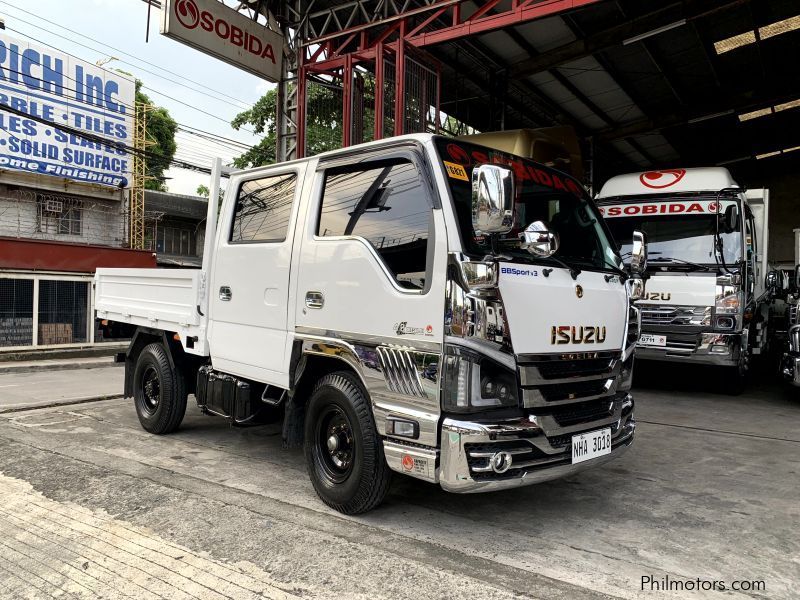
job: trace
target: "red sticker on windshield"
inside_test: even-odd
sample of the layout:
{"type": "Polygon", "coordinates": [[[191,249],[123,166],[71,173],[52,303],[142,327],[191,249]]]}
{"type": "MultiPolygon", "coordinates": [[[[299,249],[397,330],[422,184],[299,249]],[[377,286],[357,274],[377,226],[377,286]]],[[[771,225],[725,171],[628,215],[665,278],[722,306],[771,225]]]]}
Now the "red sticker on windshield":
{"type": "Polygon", "coordinates": [[[642,184],[651,189],[662,189],[670,187],[682,180],[686,173],[686,169],[672,169],[668,170],[647,172],[640,175],[640,180],[642,184]]]}

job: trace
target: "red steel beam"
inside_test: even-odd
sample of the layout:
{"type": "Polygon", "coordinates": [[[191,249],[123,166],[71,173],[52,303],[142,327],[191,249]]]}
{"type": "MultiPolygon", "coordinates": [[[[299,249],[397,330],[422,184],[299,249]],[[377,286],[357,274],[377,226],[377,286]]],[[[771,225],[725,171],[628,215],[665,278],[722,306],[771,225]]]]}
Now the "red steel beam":
{"type": "Polygon", "coordinates": [[[374,140],[383,139],[384,122],[384,50],[383,45],[380,41],[375,47],[375,83],[374,136],[374,140]]]}
{"type": "MultiPolygon", "coordinates": [[[[378,38],[370,43],[367,36],[361,36],[361,41],[371,45],[379,41],[383,42],[402,25],[408,33],[401,35],[410,46],[420,47],[436,44],[507,27],[542,18],[597,3],[604,0],[547,0],[536,2],[532,0],[514,0],[511,4],[511,9],[489,16],[483,16],[499,4],[499,0],[488,0],[479,6],[477,11],[462,20],[462,4],[467,0],[442,0],[427,6],[416,8],[388,18],[347,28],[306,41],[303,46],[308,47],[383,26],[390,25],[378,38]],[[420,32],[421,29],[434,23],[437,17],[441,17],[447,10],[452,12],[452,25],[429,32],[420,32]],[[434,12],[420,23],[415,23],[414,18],[429,12],[434,12]]],[[[348,43],[353,40],[350,36],[348,43]]]]}
{"type": "Polygon", "coordinates": [[[515,9],[475,20],[470,20],[432,32],[420,33],[415,36],[406,39],[407,43],[416,47],[428,46],[507,27],[597,3],[603,0],[550,0],[532,5],[520,5],[515,9]]]}
{"type": "Polygon", "coordinates": [[[398,136],[404,134],[405,102],[405,42],[404,37],[405,31],[405,27],[401,25],[401,37],[398,41],[395,59],[395,112],[394,135],[398,136]]]}

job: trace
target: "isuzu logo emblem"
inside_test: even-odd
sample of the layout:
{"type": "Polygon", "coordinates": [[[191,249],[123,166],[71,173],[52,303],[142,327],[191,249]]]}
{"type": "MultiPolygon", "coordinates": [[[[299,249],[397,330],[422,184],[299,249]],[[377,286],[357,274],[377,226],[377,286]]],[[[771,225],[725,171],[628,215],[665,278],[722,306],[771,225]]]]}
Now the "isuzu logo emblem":
{"type": "Polygon", "coordinates": [[[581,285],[576,285],[575,290],[576,295],[579,299],[583,297],[584,293],[583,289],[581,285]]]}

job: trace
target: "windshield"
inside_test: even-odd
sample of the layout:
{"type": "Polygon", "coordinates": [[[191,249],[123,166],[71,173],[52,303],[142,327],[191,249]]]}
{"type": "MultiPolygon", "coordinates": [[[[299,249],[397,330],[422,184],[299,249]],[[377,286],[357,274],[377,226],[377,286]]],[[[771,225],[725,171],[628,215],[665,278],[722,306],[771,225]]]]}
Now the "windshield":
{"type": "Polygon", "coordinates": [[[492,163],[509,165],[515,173],[515,219],[513,229],[507,234],[496,237],[496,250],[510,258],[510,262],[521,263],[558,264],[558,260],[581,268],[612,270],[621,266],[621,261],[603,223],[602,218],[581,185],[571,177],[530,160],[469,143],[439,138],[436,143],[447,174],[465,253],[472,258],[481,259],[492,251],[488,236],[476,236],[472,226],[471,187],[472,169],[479,164],[492,163]],[[522,249],[519,235],[533,221],[543,221],[559,236],[560,246],[553,259],[537,257],[522,249]]]}
{"type": "MultiPolygon", "coordinates": [[[[681,262],[695,263],[705,265],[715,265],[714,240],[717,218],[715,201],[711,199],[689,198],[669,201],[657,200],[602,206],[601,211],[605,214],[607,224],[614,238],[621,246],[621,253],[626,262],[630,253],[633,230],[643,231],[647,236],[649,261],[653,264],[670,263],[677,267],[681,262]]],[[[742,258],[742,240],[740,231],[726,232],[720,228],[725,263],[730,265],[740,262],[742,258]]],[[[735,201],[722,201],[722,212],[729,205],[735,201]]]]}

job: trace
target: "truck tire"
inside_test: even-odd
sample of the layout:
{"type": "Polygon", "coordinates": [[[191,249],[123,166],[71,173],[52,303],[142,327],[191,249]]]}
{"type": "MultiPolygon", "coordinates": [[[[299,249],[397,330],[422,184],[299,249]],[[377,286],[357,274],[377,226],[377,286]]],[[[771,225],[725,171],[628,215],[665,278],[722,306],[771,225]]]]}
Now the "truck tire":
{"type": "Polygon", "coordinates": [[[322,501],[333,509],[348,515],[363,513],[370,510],[382,502],[388,490],[392,472],[386,463],[381,439],[376,430],[367,394],[356,377],[348,372],[335,372],[325,376],[318,381],[308,402],[305,423],[304,447],[308,471],[315,490],[322,501]]]}
{"type": "Polygon", "coordinates": [[[185,379],[182,373],[173,369],[166,351],[161,343],[152,343],[143,348],[137,359],[133,380],[133,393],[137,415],[142,426],[146,431],[156,434],[164,434],[173,432],[178,428],[185,414],[187,402],[187,396],[185,379]]]}
{"type": "Polygon", "coordinates": [[[745,390],[749,381],[749,369],[740,365],[735,367],[729,367],[724,370],[723,377],[723,388],[728,395],[737,396],[741,395],[745,390]]]}

